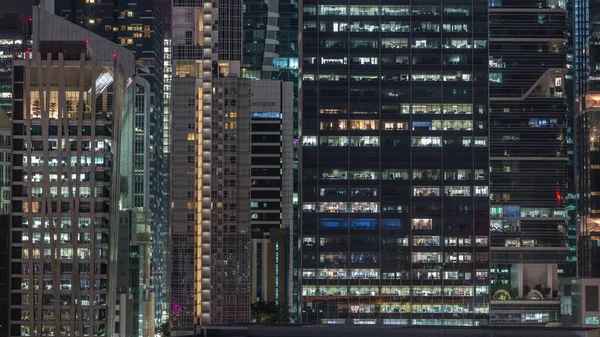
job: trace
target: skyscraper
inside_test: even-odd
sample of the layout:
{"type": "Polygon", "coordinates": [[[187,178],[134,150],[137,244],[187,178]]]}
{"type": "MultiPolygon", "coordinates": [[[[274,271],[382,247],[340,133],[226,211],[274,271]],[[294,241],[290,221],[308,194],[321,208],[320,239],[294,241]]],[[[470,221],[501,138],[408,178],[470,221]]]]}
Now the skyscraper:
{"type": "Polygon", "coordinates": [[[12,62],[13,58],[22,58],[26,44],[26,37],[25,30],[17,14],[4,14],[0,16],[0,110],[10,115],[12,111],[12,62]]]}
{"type": "Polygon", "coordinates": [[[163,112],[164,51],[163,18],[163,0],[137,1],[115,0],[92,1],[84,0],[54,0],[46,5],[47,10],[128,49],[134,54],[137,67],[136,74],[149,82],[150,87],[145,89],[136,85],[136,90],[142,90],[141,95],[149,95],[143,105],[136,108],[135,120],[131,125],[131,142],[126,146],[131,146],[130,157],[126,158],[128,167],[123,177],[127,180],[129,196],[122,208],[136,210],[142,237],[146,232],[151,233],[153,242],[151,248],[142,251],[148,255],[143,259],[151,262],[151,275],[147,275],[146,291],[151,291],[152,295],[144,296],[146,301],[154,302],[156,322],[152,326],[161,324],[165,319],[164,315],[168,301],[168,276],[166,272],[168,257],[168,190],[165,186],[168,167],[168,157],[163,150],[164,117],[163,112]]]}
{"type": "MultiPolygon", "coordinates": [[[[589,30],[584,32],[579,31],[580,38],[587,36],[589,40],[588,56],[590,74],[583,78],[585,84],[579,93],[581,112],[578,116],[578,130],[580,134],[578,147],[580,162],[579,193],[581,202],[579,207],[580,221],[580,245],[579,250],[580,268],[578,277],[600,277],[597,266],[600,261],[600,255],[598,225],[600,210],[600,200],[598,196],[598,181],[600,177],[598,147],[600,124],[600,74],[598,70],[600,66],[600,1],[589,1],[589,30]]],[[[582,20],[578,23],[584,27],[582,20]]]]}
{"type": "Polygon", "coordinates": [[[118,332],[114,327],[119,315],[116,309],[117,294],[126,291],[117,287],[121,273],[117,264],[119,236],[119,207],[121,192],[121,149],[125,118],[133,115],[133,90],[128,85],[134,76],[134,57],[129,51],[35,6],[33,11],[34,37],[33,51],[23,60],[15,61],[13,95],[13,154],[11,235],[14,239],[11,245],[11,335],[103,335],[118,332]]]}
{"type": "Polygon", "coordinates": [[[489,189],[487,49],[487,1],[427,1],[401,5],[390,1],[372,5],[335,1],[323,4],[307,0],[302,7],[300,117],[301,133],[301,278],[302,296],[300,309],[302,322],[337,324],[485,325],[488,321],[489,293],[489,189]]]}
{"type": "MultiPolygon", "coordinates": [[[[243,62],[242,77],[257,79],[274,79],[294,83],[293,98],[294,109],[293,118],[294,145],[293,150],[293,200],[284,199],[284,208],[288,202],[292,205],[294,214],[291,223],[285,225],[288,231],[290,245],[287,259],[291,262],[287,266],[284,278],[287,290],[285,301],[281,299],[277,301],[279,305],[284,305],[296,315],[298,292],[298,258],[297,254],[298,206],[297,202],[298,182],[298,150],[297,146],[298,130],[298,2],[294,0],[272,1],[266,3],[255,0],[245,0],[243,7],[244,35],[243,62]]],[[[265,242],[268,230],[261,231],[257,229],[253,234],[253,238],[265,242]]],[[[259,275],[255,273],[253,281],[257,283],[274,284],[276,279],[258,279],[259,275]]],[[[253,242],[255,249],[263,246],[264,242],[253,242]]],[[[253,269],[265,269],[257,267],[257,257],[253,261],[253,269]]],[[[281,224],[273,223],[272,228],[278,228],[281,224]]]]}
{"type": "Polygon", "coordinates": [[[565,1],[507,1],[490,2],[490,131],[491,195],[490,200],[491,216],[492,288],[496,299],[520,297],[519,302],[505,303],[493,300],[491,308],[492,324],[544,324],[558,321],[559,303],[555,293],[558,288],[558,265],[568,260],[567,236],[568,219],[567,206],[568,176],[567,125],[567,94],[565,88],[567,42],[566,29],[567,10],[565,1]],[[542,305],[536,300],[540,298],[549,300],[542,305]]]}

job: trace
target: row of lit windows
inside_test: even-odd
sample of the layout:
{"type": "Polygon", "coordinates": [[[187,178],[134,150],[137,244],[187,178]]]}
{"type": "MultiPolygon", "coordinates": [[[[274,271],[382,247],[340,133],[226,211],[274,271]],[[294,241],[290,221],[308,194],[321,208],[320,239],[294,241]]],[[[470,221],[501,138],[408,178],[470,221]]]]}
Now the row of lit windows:
{"type": "Polygon", "coordinates": [[[69,182],[69,181],[73,182],[77,181],[82,182],[86,182],[91,181],[91,176],[89,172],[85,173],[75,174],[76,173],[71,174],[70,180],[67,173],[63,173],[59,174],[53,173],[48,174],[47,178],[45,180],[43,173],[33,173],[29,174],[24,172],[22,181],[26,182],[30,181],[35,183],[47,181],[51,182],[59,182],[57,181],[65,182],[69,182]]]}
{"type": "MultiPolygon", "coordinates": [[[[74,286],[74,281],[70,278],[60,278],[59,290],[71,290],[75,288],[79,290],[91,290],[92,288],[95,290],[105,290],[107,285],[107,279],[101,279],[92,280],[88,279],[82,279],[78,282],[80,287],[74,286]]],[[[31,279],[23,278],[21,284],[21,290],[27,290],[32,289],[39,290],[39,279],[29,280],[31,279]]],[[[55,289],[53,279],[49,278],[44,278],[42,284],[43,290],[51,290],[55,289]]],[[[54,310],[48,309],[50,310],[42,310],[42,319],[45,320],[49,319],[54,320],[53,314],[54,310]]]]}
{"type": "Polygon", "coordinates": [[[379,203],[371,202],[353,202],[349,203],[343,202],[325,202],[317,204],[311,203],[303,203],[303,212],[337,213],[379,213],[379,203]]]}
{"type": "MultiPolygon", "coordinates": [[[[46,248],[41,249],[39,248],[30,248],[23,247],[21,250],[21,258],[24,259],[45,259],[49,258],[62,259],[73,259],[74,257],[80,259],[90,259],[92,255],[91,253],[93,249],[87,248],[54,248],[56,249],[46,248]]],[[[97,248],[93,250],[95,252],[94,257],[96,259],[108,259],[108,249],[104,248],[97,248]]]]}
{"type": "Polygon", "coordinates": [[[329,295],[348,296],[389,296],[412,297],[426,297],[433,296],[438,297],[442,296],[451,297],[467,297],[487,295],[489,292],[488,286],[415,286],[411,287],[393,286],[345,286],[341,285],[335,286],[314,286],[304,285],[302,288],[302,296],[325,296],[329,295]]]}
{"type": "MultiPolygon", "coordinates": [[[[25,232],[21,232],[21,243],[29,243],[38,244],[42,242],[46,244],[53,243],[60,243],[64,244],[73,242],[73,233],[64,233],[56,234],[44,233],[35,232],[31,233],[25,232]]],[[[77,235],[77,243],[84,244],[91,243],[92,233],[86,232],[78,232],[77,235]]],[[[108,243],[107,233],[97,232],[99,233],[95,233],[95,238],[94,243],[99,244],[104,243],[108,243]]]]}
{"type": "MultiPolygon", "coordinates": [[[[319,203],[303,203],[303,212],[336,213],[375,213],[379,212],[378,203],[354,202],[349,203],[345,202],[323,202],[319,203]]],[[[446,186],[444,195],[448,197],[487,197],[489,194],[489,186],[474,186],[473,188],[475,192],[472,195],[470,186],[446,186]]],[[[413,197],[440,197],[440,187],[434,186],[419,186],[413,188],[413,197]]]]}
{"type": "MultiPolygon", "coordinates": [[[[410,32],[410,24],[396,21],[382,21],[381,23],[373,21],[360,21],[346,22],[340,21],[330,22],[325,22],[321,21],[319,25],[319,30],[323,32],[364,32],[368,33],[381,32],[410,32]]],[[[440,26],[444,32],[460,33],[471,32],[470,23],[451,23],[441,24],[433,22],[415,22],[412,30],[415,32],[440,32],[440,26]]],[[[304,31],[317,31],[317,21],[306,20],[302,23],[304,31]]]]}
{"type": "MultiPolygon", "coordinates": [[[[410,279],[408,271],[396,272],[389,273],[389,272],[380,273],[380,269],[303,269],[302,274],[303,279],[381,279],[406,279],[410,279]]],[[[443,272],[439,269],[413,269],[412,274],[412,279],[442,279],[446,280],[471,279],[471,272],[462,272],[454,270],[446,270],[443,272]]],[[[487,269],[478,269],[476,272],[476,279],[480,280],[484,280],[488,278],[489,274],[487,269]]],[[[400,296],[409,296],[410,291],[409,287],[399,287],[404,290],[396,293],[400,296]]]]}
{"type": "MultiPolygon", "coordinates": [[[[351,253],[349,260],[346,253],[341,252],[339,253],[322,253],[319,257],[319,261],[324,267],[345,268],[348,263],[357,264],[378,264],[379,254],[375,252],[351,253]]],[[[435,252],[412,252],[411,257],[412,263],[424,263],[428,264],[451,263],[473,263],[473,254],[469,252],[451,252],[447,253],[435,252]]],[[[474,254],[476,262],[487,262],[490,255],[486,252],[479,252],[474,254]]],[[[309,261],[315,254],[305,253],[304,258],[309,261]]]]}
{"type": "MultiPolygon", "coordinates": [[[[465,181],[473,179],[473,175],[471,169],[447,169],[443,173],[444,180],[449,181],[454,180],[465,181]]],[[[412,180],[440,180],[442,176],[439,169],[413,169],[412,180]]],[[[390,169],[381,172],[381,176],[383,180],[409,180],[409,170],[390,169]]],[[[342,179],[347,179],[347,175],[348,171],[332,170],[325,170],[322,174],[323,179],[331,179],[335,180],[342,179]]],[[[320,196],[346,196],[346,188],[335,188],[321,188],[320,196]]],[[[475,169],[474,180],[487,180],[487,174],[484,169],[475,169]]],[[[350,175],[352,179],[361,179],[365,171],[351,171],[350,175]]],[[[352,189],[351,196],[364,196],[364,192],[357,189],[352,189]]],[[[368,188],[369,196],[377,196],[377,188],[368,188]]]]}
{"type": "MultiPolygon", "coordinates": [[[[320,130],[329,130],[333,131],[344,130],[380,130],[380,125],[382,130],[388,131],[395,130],[407,130],[408,128],[407,122],[401,122],[373,120],[345,120],[328,120],[320,122],[320,130]]],[[[412,124],[412,130],[451,131],[469,131],[473,130],[473,120],[434,120],[432,121],[414,121],[412,124]]],[[[482,130],[485,128],[485,122],[477,122],[477,129],[482,130]]]]}
{"type": "MultiPolygon", "coordinates": [[[[34,140],[24,143],[24,149],[30,149],[33,151],[43,151],[46,146],[49,151],[56,151],[61,150],[66,151],[68,148],[72,151],[77,151],[80,143],[82,151],[94,151],[98,152],[103,151],[110,151],[111,147],[110,144],[110,140],[100,140],[93,142],[88,140],[70,139],[61,139],[60,142],[56,139],[48,139],[47,143],[42,140],[34,140]],[[95,145],[93,149],[91,145],[95,145]]],[[[42,166],[33,164],[43,162],[43,156],[39,155],[32,155],[32,166],[42,166]]],[[[24,159],[24,166],[28,166],[26,164],[26,159],[24,159]]]]}
{"type": "MultiPolygon", "coordinates": [[[[55,216],[51,218],[46,216],[43,222],[41,217],[32,217],[30,221],[27,217],[23,217],[20,226],[16,226],[14,227],[30,228],[55,228],[68,229],[76,225],[80,229],[88,229],[92,223],[92,219],[90,217],[82,216],[78,216],[76,222],[69,217],[62,217],[60,220],[55,216]]],[[[108,228],[108,219],[103,217],[95,217],[93,223],[94,228],[108,228]]]]}
{"type": "MultiPolygon", "coordinates": [[[[107,204],[102,202],[97,202],[93,203],[80,201],[77,208],[72,207],[71,203],[67,202],[58,202],[52,201],[50,205],[51,206],[51,212],[57,212],[68,213],[76,210],[81,213],[87,213],[91,212],[100,213],[109,213],[109,208],[107,204]]],[[[49,212],[50,210],[47,211],[41,207],[42,203],[39,201],[23,201],[22,204],[21,211],[24,213],[32,212],[33,213],[42,213],[49,212]]]]}
{"type": "MultiPolygon", "coordinates": [[[[349,177],[353,180],[378,180],[381,172],[381,179],[388,180],[408,180],[410,171],[405,169],[389,169],[381,171],[363,170],[357,170],[351,171],[336,169],[325,169],[321,173],[319,178],[329,180],[345,180],[349,177]]],[[[444,180],[469,180],[473,177],[471,169],[449,169],[444,171],[444,180]]],[[[413,180],[439,180],[441,176],[439,169],[413,169],[413,180]]],[[[477,169],[475,172],[475,180],[485,180],[487,175],[484,169],[477,169]]]]}
{"type": "MultiPolygon", "coordinates": [[[[108,193],[105,187],[93,187],[88,186],[72,187],[71,193],[69,193],[69,187],[62,186],[60,189],[56,186],[51,186],[49,189],[51,197],[57,197],[59,196],[67,198],[73,196],[77,196],[85,198],[90,197],[108,197],[108,193]]],[[[33,197],[44,197],[44,188],[40,186],[32,186],[29,195],[33,197]]]]}
{"type": "MultiPolygon", "coordinates": [[[[376,229],[380,224],[382,228],[391,229],[403,229],[402,220],[398,218],[382,218],[380,222],[374,218],[356,218],[349,220],[345,218],[320,218],[320,229],[347,229],[350,223],[350,228],[355,229],[376,229]]],[[[410,228],[413,230],[433,230],[433,219],[429,218],[413,218],[410,222],[410,228]]],[[[471,244],[469,240],[459,238],[455,245],[461,246],[462,245],[466,246],[471,244]]],[[[408,241],[397,241],[390,243],[397,245],[404,246],[408,246],[408,241]]],[[[449,239],[448,245],[451,245],[456,241],[449,239]]],[[[484,244],[484,241],[477,240],[477,242],[484,244]]],[[[315,205],[309,203],[311,208],[315,205]]],[[[339,203],[328,203],[334,205],[339,203]]],[[[361,203],[364,204],[374,204],[372,203],[361,203]]]]}
{"type": "MultiPolygon", "coordinates": [[[[383,49],[402,49],[406,48],[425,49],[486,49],[488,40],[464,38],[446,38],[442,39],[438,38],[421,37],[417,38],[387,38],[375,39],[359,38],[349,40],[347,39],[328,39],[319,41],[320,48],[331,49],[348,48],[355,49],[376,49],[380,47],[383,49]]],[[[314,47],[309,44],[307,48],[314,47]]]]}
{"type": "MultiPolygon", "coordinates": [[[[107,157],[103,156],[97,156],[93,157],[89,156],[71,156],[69,163],[66,157],[61,158],[60,163],[57,157],[49,157],[47,161],[44,161],[44,156],[37,156],[33,155],[31,158],[31,166],[44,166],[45,164],[50,167],[67,166],[82,166],[86,167],[92,165],[92,158],[93,160],[93,166],[109,166],[110,162],[107,157]]],[[[28,166],[29,164],[27,158],[27,156],[23,156],[23,166],[28,166]]],[[[33,175],[36,176],[35,172],[33,175]]]]}
{"type": "Polygon", "coordinates": [[[490,213],[491,217],[559,217],[567,217],[567,210],[565,209],[539,208],[541,207],[523,207],[516,205],[490,205],[490,213]]]}
{"type": "MultiPolygon", "coordinates": [[[[343,147],[347,146],[358,147],[375,147],[380,146],[380,138],[376,136],[319,136],[320,141],[317,145],[317,136],[304,136],[302,145],[306,147],[313,147],[319,145],[325,147],[343,147]]],[[[442,147],[442,142],[444,147],[486,147],[488,143],[487,137],[480,136],[476,137],[466,136],[457,138],[429,136],[412,136],[412,147],[442,147]]],[[[409,144],[404,142],[404,138],[385,137],[383,145],[387,147],[408,146],[409,144]]],[[[335,124],[336,127],[345,124],[335,124]]],[[[333,126],[333,122],[326,125],[333,126]]],[[[389,123],[391,126],[395,123],[389,123]]],[[[397,128],[399,123],[395,124],[397,128]]],[[[451,131],[458,131],[456,130],[448,130],[451,131]]],[[[373,124],[367,125],[372,126],[373,124]]]]}
{"type": "MultiPolygon", "coordinates": [[[[350,80],[355,81],[377,81],[380,79],[384,81],[400,81],[402,82],[411,80],[414,81],[454,81],[469,82],[473,80],[471,74],[461,73],[447,74],[443,75],[437,74],[413,74],[412,76],[406,73],[402,73],[400,74],[389,74],[380,76],[374,75],[354,75],[350,76],[350,80]]],[[[309,73],[305,73],[303,76],[303,81],[313,81],[317,80],[334,81],[344,81],[348,79],[348,76],[344,74],[321,74],[317,75],[309,73]]],[[[323,63],[328,65],[335,64],[347,65],[347,57],[337,59],[322,59],[323,63]]],[[[358,58],[356,59],[363,59],[355,62],[365,65],[376,65],[378,60],[374,58],[358,58]]]]}
{"type": "MultiPolygon", "coordinates": [[[[381,105],[381,114],[395,113],[404,114],[466,114],[473,114],[473,104],[446,104],[424,103],[402,103],[404,104],[388,105],[381,105]]],[[[330,115],[347,114],[347,109],[343,108],[322,108],[319,110],[319,114],[330,115]]],[[[362,115],[369,114],[378,114],[378,111],[368,110],[353,110],[349,113],[354,114],[362,115]]],[[[484,114],[484,109],[482,105],[475,110],[480,114],[484,114]]]]}
{"type": "MultiPolygon", "coordinates": [[[[458,143],[456,139],[444,139],[443,145],[447,147],[455,146],[470,147],[472,146],[477,147],[487,147],[488,143],[488,137],[468,137],[462,137],[462,141],[458,143]]],[[[422,136],[418,137],[412,137],[412,147],[442,147],[442,137],[428,136],[422,136]]]]}
{"type": "Polygon", "coordinates": [[[431,15],[439,15],[442,13],[446,15],[469,16],[471,12],[470,6],[445,5],[442,12],[441,6],[435,5],[420,6],[416,5],[411,6],[407,5],[354,5],[350,6],[342,5],[321,5],[319,6],[306,6],[302,9],[305,15],[320,15],[335,16],[339,15],[364,16],[380,16],[431,15]]]}
{"type": "MultiPolygon", "coordinates": [[[[439,236],[435,236],[413,235],[413,246],[441,246],[441,241],[439,236]]],[[[451,247],[472,247],[472,236],[466,236],[464,237],[444,237],[444,246],[451,247]]],[[[344,245],[347,239],[336,236],[321,236],[319,239],[319,247],[325,247],[331,245],[344,245]]],[[[383,244],[393,244],[397,246],[409,247],[409,237],[397,237],[391,239],[383,238],[383,244]]],[[[372,226],[367,228],[376,228],[377,224],[377,219],[352,219],[351,224],[351,228],[359,228],[357,224],[365,223],[372,226]]],[[[302,245],[307,248],[314,247],[318,244],[315,236],[306,236],[302,238],[302,245]]],[[[475,239],[475,246],[480,247],[488,246],[488,236],[477,236],[475,239]]],[[[331,228],[322,225],[333,222],[335,226],[348,221],[344,219],[321,219],[322,228],[331,228]]],[[[400,219],[387,219],[385,218],[381,220],[383,227],[387,224],[397,224],[397,227],[386,227],[389,228],[399,228],[400,223],[400,219]]],[[[417,221],[424,219],[414,219],[417,221]]],[[[341,228],[347,228],[347,224],[346,226],[341,228]]],[[[340,228],[340,226],[334,228],[340,228]]]]}

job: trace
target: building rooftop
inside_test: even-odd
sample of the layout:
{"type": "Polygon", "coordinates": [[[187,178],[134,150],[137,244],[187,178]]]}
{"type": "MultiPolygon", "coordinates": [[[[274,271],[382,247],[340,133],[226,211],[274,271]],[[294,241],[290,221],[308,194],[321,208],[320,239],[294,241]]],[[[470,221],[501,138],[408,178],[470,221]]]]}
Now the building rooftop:
{"type": "Polygon", "coordinates": [[[408,326],[364,325],[315,325],[293,324],[250,324],[248,325],[236,325],[206,326],[201,328],[201,332],[193,337],[310,337],[393,337],[401,336],[420,337],[432,337],[436,336],[445,337],[574,337],[600,337],[600,329],[586,328],[540,327],[462,327],[408,326]]]}

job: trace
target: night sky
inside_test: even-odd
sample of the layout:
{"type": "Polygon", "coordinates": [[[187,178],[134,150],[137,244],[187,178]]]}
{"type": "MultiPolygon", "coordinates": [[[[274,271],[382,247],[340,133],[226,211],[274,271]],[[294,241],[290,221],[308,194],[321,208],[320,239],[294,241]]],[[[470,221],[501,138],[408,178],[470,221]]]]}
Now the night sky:
{"type": "Polygon", "coordinates": [[[31,8],[35,0],[0,0],[0,13],[13,13],[15,12],[22,16],[23,20],[31,15],[31,8]]]}

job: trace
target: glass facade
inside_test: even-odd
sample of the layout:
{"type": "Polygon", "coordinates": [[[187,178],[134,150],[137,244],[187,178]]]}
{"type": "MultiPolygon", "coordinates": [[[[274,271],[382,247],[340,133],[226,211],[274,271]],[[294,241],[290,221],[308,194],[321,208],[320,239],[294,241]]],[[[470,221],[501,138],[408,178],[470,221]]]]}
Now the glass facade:
{"type": "MultiPolygon", "coordinates": [[[[286,294],[285,307],[290,308],[294,318],[297,318],[298,277],[298,208],[298,110],[298,0],[282,0],[265,2],[258,0],[243,0],[243,62],[242,77],[257,79],[270,79],[294,82],[293,105],[293,140],[294,144],[293,157],[293,218],[290,230],[290,256],[286,257],[292,262],[286,265],[286,294]]],[[[253,233],[253,238],[259,238],[268,235],[269,227],[274,228],[279,225],[275,224],[270,226],[263,226],[263,230],[259,228],[253,233]]]]}
{"type": "Polygon", "coordinates": [[[356,2],[334,1],[323,4],[309,0],[303,3],[300,63],[301,182],[300,187],[301,217],[301,322],[343,324],[484,325],[488,323],[489,299],[489,216],[488,64],[487,1],[422,1],[404,6],[388,0],[369,6],[356,2]]]}
{"type": "Polygon", "coordinates": [[[580,97],[582,101],[582,112],[579,116],[578,123],[580,134],[578,150],[581,160],[579,183],[581,200],[579,209],[580,219],[580,264],[579,277],[598,277],[600,274],[597,269],[597,264],[600,259],[600,237],[596,228],[600,212],[600,194],[598,190],[598,182],[600,178],[600,153],[598,147],[598,140],[600,128],[600,1],[588,1],[579,4],[579,11],[585,11],[585,4],[589,5],[589,23],[582,19],[576,22],[579,28],[577,37],[582,40],[587,37],[589,41],[589,54],[583,54],[582,59],[589,62],[589,73],[579,93],[583,93],[580,97]]]}
{"type": "MultiPolygon", "coordinates": [[[[146,299],[156,302],[154,316],[157,321],[145,326],[159,325],[164,322],[169,303],[168,276],[168,213],[168,189],[164,187],[169,181],[164,177],[169,168],[167,164],[168,154],[163,153],[163,99],[169,99],[163,96],[164,67],[163,0],[134,1],[114,0],[54,0],[54,13],[133,52],[137,66],[135,74],[129,74],[133,79],[138,75],[149,82],[149,102],[137,112],[136,120],[131,125],[137,138],[128,145],[132,147],[129,160],[133,161],[134,173],[124,173],[132,189],[130,203],[123,203],[123,208],[137,210],[142,235],[146,235],[148,230],[152,231],[153,240],[152,251],[146,250],[142,252],[149,254],[145,259],[152,259],[151,276],[146,289],[155,295],[146,299]]],[[[129,84],[139,93],[139,87],[129,84]]],[[[139,334],[154,333],[140,330],[139,334]]]]}
{"type": "Polygon", "coordinates": [[[567,259],[566,233],[567,219],[567,102],[565,90],[566,60],[566,11],[564,1],[543,1],[541,8],[538,1],[504,1],[492,4],[490,11],[490,55],[491,183],[491,242],[493,250],[492,259],[493,263],[561,263],[567,259]],[[519,8],[518,13],[508,10],[519,8]],[[507,21],[516,22],[506,26],[507,21]]]}

